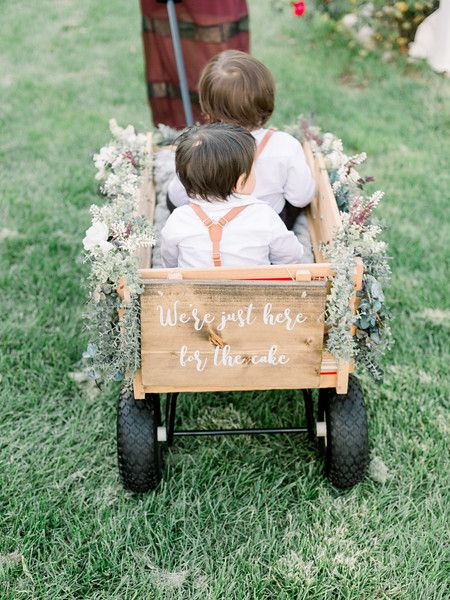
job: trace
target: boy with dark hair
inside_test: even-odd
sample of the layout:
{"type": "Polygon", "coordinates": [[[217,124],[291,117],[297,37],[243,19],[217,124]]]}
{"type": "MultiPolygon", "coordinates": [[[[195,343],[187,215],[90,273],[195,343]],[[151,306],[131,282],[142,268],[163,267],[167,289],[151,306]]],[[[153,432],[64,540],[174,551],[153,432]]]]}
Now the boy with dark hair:
{"type": "Polygon", "coordinates": [[[192,128],[179,136],[176,154],[176,171],[191,203],[177,208],[169,218],[161,233],[161,254],[164,267],[178,267],[242,266],[299,263],[303,254],[303,247],[292,232],[288,231],[279,217],[268,204],[259,200],[252,195],[255,185],[253,165],[256,146],[253,135],[237,125],[216,123],[192,128]]]}

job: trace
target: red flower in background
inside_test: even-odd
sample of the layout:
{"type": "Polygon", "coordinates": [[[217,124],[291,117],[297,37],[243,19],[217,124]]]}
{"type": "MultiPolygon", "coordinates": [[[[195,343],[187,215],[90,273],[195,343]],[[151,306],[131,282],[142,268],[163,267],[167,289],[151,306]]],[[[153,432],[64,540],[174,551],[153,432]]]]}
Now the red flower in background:
{"type": "Polygon", "coordinates": [[[302,16],[304,13],[306,9],[306,7],[305,2],[301,1],[296,1],[294,2],[293,3],[294,11],[294,15],[297,16],[302,16]]]}

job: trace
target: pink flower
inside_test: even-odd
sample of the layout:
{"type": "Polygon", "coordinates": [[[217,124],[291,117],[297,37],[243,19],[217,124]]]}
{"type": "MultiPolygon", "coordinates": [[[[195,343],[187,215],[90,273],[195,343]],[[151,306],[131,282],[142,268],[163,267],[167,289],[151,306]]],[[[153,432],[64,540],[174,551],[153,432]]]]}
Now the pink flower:
{"type": "Polygon", "coordinates": [[[132,165],[132,166],[136,168],[137,167],[137,163],[133,154],[130,150],[127,150],[127,151],[123,153],[123,158],[129,161],[132,165]]]}
{"type": "Polygon", "coordinates": [[[301,1],[294,1],[293,3],[294,11],[294,15],[297,16],[301,16],[305,13],[306,7],[305,2],[301,1]]]}
{"type": "Polygon", "coordinates": [[[361,226],[367,224],[370,219],[373,210],[377,206],[383,195],[383,192],[377,191],[368,198],[365,199],[360,196],[354,197],[350,203],[350,223],[361,226]]]}
{"type": "Polygon", "coordinates": [[[305,139],[315,141],[318,146],[321,146],[323,142],[323,139],[313,131],[310,124],[308,120],[304,118],[301,118],[300,123],[301,128],[303,132],[305,139]]]}

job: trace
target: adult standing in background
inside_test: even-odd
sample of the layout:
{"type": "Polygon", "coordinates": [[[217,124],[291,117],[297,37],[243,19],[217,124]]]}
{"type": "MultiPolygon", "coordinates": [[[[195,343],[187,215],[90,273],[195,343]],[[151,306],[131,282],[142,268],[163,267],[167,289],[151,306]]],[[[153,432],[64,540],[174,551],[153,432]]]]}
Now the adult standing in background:
{"type": "MultiPolygon", "coordinates": [[[[191,97],[194,121],[203,121],[198,101],[197,84],[201,71],[211,57],[226,49],[236,49],[249,52],[248,10],[246,0],[177,0],[176,9],[188,84],[191,97]]],[[[147,90],[154,123],[161,123],[182,129],[185,125],[185,121],[169,24],[166,3],[156,0],[140,0],[143,20],[143,36],[147,90]]]]}
{"type": "Polygon", "coordinates": [[[413,58],[421,58],[426,59],[430,65],[435,71],[445,73],[450,76],[450,0],[440,0],[439,8],[425,19],[419,26],[417,30],[414,42],[409,46],[409,56],[413,58]]]}

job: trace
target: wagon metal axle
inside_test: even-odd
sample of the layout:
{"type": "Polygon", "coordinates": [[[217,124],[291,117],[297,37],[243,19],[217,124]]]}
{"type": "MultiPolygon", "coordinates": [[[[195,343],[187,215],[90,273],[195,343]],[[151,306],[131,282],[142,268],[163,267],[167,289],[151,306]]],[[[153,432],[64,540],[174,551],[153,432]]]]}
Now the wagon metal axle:
{"type": "Polygon", "coordinates": [[[269,434],[283,433],[285,434],[292,433],[290,434],[299,433],[308,433],[307,427],[300,427],[296,428],[260,428],[238,429],[223,429],[201,430],[176,430],[172,433],[174,437],[191,436],[199,436],[216,435],[220,436],[227,435],[246,435],[269,434]]]}
{"type": "Polygon", "coordinates": [[[311,390],[303,390],[306,419],[307,423],[306,427],[259,428],[241,428],[221,429],[199,430],[175,430],[175,418],[178,393],[170,393],[167,397],[165,410],[166,418],[165,420],[167,427],[159,426],[157,432],[158,442],[166,442],[171,447],[174,437],[209,436],[242,435],[284,434],[293,434],[306,433],[312,441],[316,435],[316,425],[314,419],[312,394],[311,390]]]}

